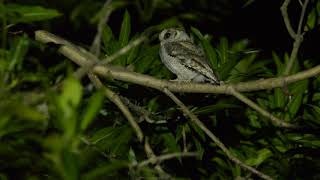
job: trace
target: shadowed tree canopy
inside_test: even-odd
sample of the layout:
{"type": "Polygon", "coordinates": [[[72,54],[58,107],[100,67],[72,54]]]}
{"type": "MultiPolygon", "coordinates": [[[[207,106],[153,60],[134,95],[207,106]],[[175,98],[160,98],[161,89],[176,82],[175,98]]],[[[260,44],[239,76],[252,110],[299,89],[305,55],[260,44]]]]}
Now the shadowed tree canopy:
{"type": "Polygon", "coordinates": [[[319,34],[320,0],[292,0],[270,1],[244,0],[239,1],[223,0],[68,0],[64,1],[18,0],[0,0],[1,35],[0,42],[0,177],[4,179],[120,179],[124,178],[143,179],[318,179],[320,170],[319,138],[320,112],[320,74],[318,43],[320,39],[319,34]],[[185,31],[192,39],[193,43],[205,53],[207,62],[221,81],[220,85],[204,83],[169,81],[177,77],[162,63],[159,54],[159,32],[172,27],[185,31]]]}

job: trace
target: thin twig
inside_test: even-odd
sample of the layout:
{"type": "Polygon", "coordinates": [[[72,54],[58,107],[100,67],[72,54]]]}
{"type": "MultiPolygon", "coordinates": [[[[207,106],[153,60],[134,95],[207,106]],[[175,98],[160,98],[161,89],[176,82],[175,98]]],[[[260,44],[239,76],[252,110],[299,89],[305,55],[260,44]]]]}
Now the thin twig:
{"type": "Polygon", "coordinates": [[[165,120],[155,120],[151,119],[151,116],[155,115],[155,113],[150,112],[144,108],[133,103],[127,98],[123,96],[119,96],[120,98],[124,103],[127,106],[134,111],[144,120],[149,123],[154,124],[163,124],[168,122],[165,120]]]}
{"type": "Polygon", "coordinates": [[[289,59],[289,61],[283,74],[286,76],[287,75],[289,75],[295,62],[296,61],[298,52],[301,44],[303,40],[302,26],[304,19],[306,11],[307,6],[309,2],[309,0],[305,0],[303,4],[300,16],[298,27],[296,32],[293,30],[287,10],[289,3],[290,5],[290,0],[285,0],[281,7],[281,12],[287,29],[289,34],[294,40],[293,46],[289,59]]]}
{"type": "Polygon", "coordinates": [[[139,163],[138,165],[137,163],[137,167],[140,168],[149,164],[160,163],[163,161],[175,158],[184,157],[194,157],[199,156],[199,154],[195,152],[177,152],[179,153],[174,153],[166,154],[154,157],[152,157],[139,163]]]}
{"type": "Polygon", "coordinates": [[[122,48],[110,56],[100,61],[93,61],[88,64],[86,65],[88,66],[80,67],[75,73],[77,77],[81,77],[85,74],[91,69],[95,66],[100,65],[105,65],[109,63],[123,55],[130,51],[133,48],[137,46],[145,40],[147,38],[144,36],[142,36],[137,39],[131,42],[127,45],[122,48]]]}
{"type": "Polygon", "coordinates": [[[102,13],[101,17],[97,26],[97,32],[94,39],[90,49],[90,53],[91,52],[98,57],[99,57],[100,53],[101,39],[103,28],[108,21],[111,14],[113,10],[113,9],[110,5],[112,1],[113,0],[107,0],[104,4],[104,5],[101,11],[102,13]]]}
{"type": "MultiPolygon", "coordinates": [[[[146,135],[145,140],[144,147],[145,153],[146,153],[148,158],[153,160],[156,159],[157,159],[157,157],[151,147],[149,143],[149,139],[146,135]]],[[[167,179],[171,176],[169,174],[165,172],[159,164],[158,163],[155,167],[156,170],[161,177],[166,177],[163,179],[167,179]]]]}
{"type": "Polygon", "coordinates": [[[225,153],[230,160],[237,164],[244,169],[245,169],[251,172],[264,179],[272,180],[270,179],[273,179],[269,176],[259,171],[252,167],[247,165],[232,154],[228,149],[219,139],[219,138],[214,135],[198,118],[198,117],[191,112],[175,95],[166,88],[165,87],[162,91],[176,103],[181,109],[184,114],[189,117],[191,121],[195,123],[205,134],[210,137],[212,141],[216,143],[219,148],[225,153]]]}
{"type": "Polygon", "coordinates": [[[285,0],[282,5],[280,9],[285,23],[287,30],[292,39],[295,39],[296,35],[296,34],[292,27],[289,16],[287,10],[287,8],[289,4],[292,1],[290,0],[285,0]]]}
{"type": "Polygon", "coordinates": [[[239,92],[235,90],[231,85],[229,89],[230,93],[231,94],[241,101],[249,106],[260,113],[262,115],[268,118],[277,126],[287,128],[298,128],[298,126],[285,122],[274,116],[269,112],[265,110],[259,106],[251,100],[239,92]]]}
{"type": "Polygon", "coordinates": [[[80,137],[80,140],[85,144],[88,146],[93,147],[93,149],[99,153],[105,158],[110,159],[110,157],[104,152],[99,150],[95,145],[96,144],[91,143],[89,140],[84,137],[80,137]]]}
{"type": "Polygon", "coordinates": [[[297,31],[297,34],[301,34],[302,26],[304,19],[307,6],[309,2],[309,0],[305,0],[305,2],[303,4],[300,17],[297,31]]]}

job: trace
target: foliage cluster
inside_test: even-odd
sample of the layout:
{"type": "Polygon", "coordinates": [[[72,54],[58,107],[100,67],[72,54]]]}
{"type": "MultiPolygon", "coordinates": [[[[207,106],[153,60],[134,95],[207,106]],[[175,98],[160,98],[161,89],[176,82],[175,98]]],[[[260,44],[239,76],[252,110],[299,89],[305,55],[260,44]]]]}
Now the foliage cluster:
{"type": "MultiPolygon", "coordinates": [[[[35,41],[33,35],[25,32],[24,28],[33,26],[55,30],[49,23],[60,18],[68,18],[74,28],[79,29],[86,24],[96,25],[103,13],[100,9],[104,4],[99,1],[80,0],[68,15],[53,8],[45,7],[55,3],[38,5],[21,3],[0,2],[1,35],[0,68],[0,179],[78,179],[137,178],[154,179],[160,176],[153,165],[137,168],[137,164],[148,158],[143,151],[143,145],[137,141],[134,132],[121,112],[110,100],[106,99],[101,91],[96,91],[86,79],[80,81],[73,78],[72,73],[77,67],[58,54],[54,46],[41,44],[35,41]]],[[[319,178],[320,162],[319,154],[320,140],[317,130],[320,125],[320,79],[316,77],[291,84],[284,88],[278,88],[266,91],[250,92],[245,95],[254,100],[263,108],[268,110],[285,121],[307,127],[302,130],[291,130],[274,127],[268,119],[232,97],[219,95],[189,94],[179,94],[180,99],[222,140],[232,153],[245,163],[276,179],[304,179],[319,178]]],[[[140,113],[132,110],[143,131],[147,135],[156,155],[186,151],[201,153],[199,158],[192,157],[173,159],[160,163],[161,167],[173,178],[182,179],[227,179],[239,177],[254,178],[255,176],[245,171],[228,159],[226,155],[194,124],[186,119],[174,103],[158,91],[106,78],[104,84],[120,95],[128,98],[134,105],[145,108],[155,122],[160,121],[165,123],[150,123],[144,120],[140,113]]],[[[159,0],[144,1],[116,0],[109,5],[113,12],[120,13],[121,18],[109,21],[119,21],[119,26],[104,26],[102,36],[102,56],[111,55],[134,40],[140,35],[148,35],[148,41],[132,49],[126,54],[117,59],[112,63],[136,72],[153,76],[162,79],[174,79],[173,75],[163,66],[158,56],[159,44],[157,40],[157,33],[165,28],[174,26],[183,27],[184,19],[196,23],[205,15],[200,12],[183,12],[150,26],[156,18],[155,14],[174,9],[185,1],[159,0]],[[132,13],[140,17],[135,20],[147,27],[143,32],[136,33],[132,13]]],[[[248,39],[233,41],[225,37],[216,37],[206,34],[194,27],[186,29],[204,49],[210,63],[221,80],[228,84],[264,78],[281,76],[288,62],[288,54],[284,52],[274,52],[268,58],[260,59],[259,52],[251,49],[248,39]]],[[[320,2],[315,0],[307,13],[306,31],[312,31],[319,26],[320,2]]],[[[293,68],[292,74],[315,66],[315,57],[307,59],[300,55],[293,68]]],[[[206,6],[211,2],[204,0],[199,0],[199,6],[206,6]]],[[[71,6],[71,1],[62,3],[67,8],[71,6]]],[[[248,1],[244,6],[249,6],[254,1],[248,1]]],[[[80,36],[78,42],[83,42],[80,36]]],[[[211,16],[207,19],[216,19],[211,16]]]]}

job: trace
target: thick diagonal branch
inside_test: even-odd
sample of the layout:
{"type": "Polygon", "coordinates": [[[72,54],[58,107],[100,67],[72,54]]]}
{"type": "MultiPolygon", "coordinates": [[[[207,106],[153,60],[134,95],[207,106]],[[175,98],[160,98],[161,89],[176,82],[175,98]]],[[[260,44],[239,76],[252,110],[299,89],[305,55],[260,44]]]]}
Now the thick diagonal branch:
{"type": "Polygon", "coordinates": [[[176,103],[181,109],[185,115],[189,117],[191,121],[195,123],[199,128],[207,134],[207,136],[211,138],[212,141],[216,143],[219,148],[225,153],[230,160],[237,164],[244,169],[245,169],[255,174],[264,179],[272,180],[270,179],[273,179],[269,176],[259,171],[252,167],[247,165],[232,154],[228,149],[219,139],[219,138],[214,135],[198,118],[198,117],[191,112],[175,95],[166,88],[165,87],[162,91],[176,103]]]}

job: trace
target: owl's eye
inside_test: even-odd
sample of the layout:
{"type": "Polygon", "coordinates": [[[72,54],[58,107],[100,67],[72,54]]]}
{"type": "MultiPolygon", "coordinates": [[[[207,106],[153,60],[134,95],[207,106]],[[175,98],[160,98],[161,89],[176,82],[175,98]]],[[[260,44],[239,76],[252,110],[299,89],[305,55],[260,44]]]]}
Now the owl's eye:
{"type": "Polygon", "coordinates": [[[166,34],[165,32],[164,39],[168,39],[171,35],[170,31],[169,33],[168,31],[166,34]]]}

